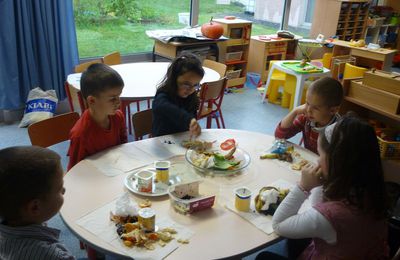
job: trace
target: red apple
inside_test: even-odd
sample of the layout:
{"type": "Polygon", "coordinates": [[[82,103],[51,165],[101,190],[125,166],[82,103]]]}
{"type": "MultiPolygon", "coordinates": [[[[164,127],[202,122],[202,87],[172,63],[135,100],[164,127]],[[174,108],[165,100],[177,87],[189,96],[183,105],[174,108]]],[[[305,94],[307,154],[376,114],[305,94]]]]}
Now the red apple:
{"type": "Polygon", "coordinates": [[[210,22],[206,23],[201,26],[201,31],[204,36],[211,39],[216,39],[220,38],[223,34],[223,28],[221,24],[216,23],[212,21],[212,17],[210,20],[210,22]]]}

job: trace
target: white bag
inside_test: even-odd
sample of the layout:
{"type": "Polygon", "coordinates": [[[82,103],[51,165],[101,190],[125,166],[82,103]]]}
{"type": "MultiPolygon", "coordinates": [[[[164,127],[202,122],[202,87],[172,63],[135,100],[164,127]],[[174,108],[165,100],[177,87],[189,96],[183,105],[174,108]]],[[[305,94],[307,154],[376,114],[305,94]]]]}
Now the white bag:
{"type": "Polygon", "coordinates": [[[32,124],[52,117],[56,109],[58,100],[55,90],[44,91],[38,87],[33,89],[29,93],[28,98],[26,104],[24,115],[20,124],[19,123],[19,127],[26,127],[32,124]]]}

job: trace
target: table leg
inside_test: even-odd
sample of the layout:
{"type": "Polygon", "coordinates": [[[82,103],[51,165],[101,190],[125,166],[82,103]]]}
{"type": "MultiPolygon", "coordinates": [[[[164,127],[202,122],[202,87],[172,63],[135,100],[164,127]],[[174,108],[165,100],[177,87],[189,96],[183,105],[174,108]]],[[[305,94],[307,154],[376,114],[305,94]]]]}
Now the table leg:
{"type": "Polygon", "coordinates": [[[297,79],[295,93],[294,102],[293,106],[294,108],[300,105],[301,105],[301,96],[303,91],[305,78],[301,75],[298,75],[296,72],[296,77],[297,79]]]}
{"type": "Polygon", "coordinates": [[[276,65],[274,64],[273,64],[269,71],[268,78],[265,86],[263,95],[262,96],[262,103],[266,102],[265,101],[267,90],[267,89],[270,84],[270,78],[271,80],[273,70],[276,69],[276,65]]]}
{"type": "Polygon", "coordinates": [[[383,61],[383,65],[382,70],[385,71],[391,72],[391,68],[393,63],[393,60],[395,53],[391,54],[389,54],[385,56],[385,60],[383,61]]]}
{"type": "Polygon", "coordinates": [[[153,45],[152,58],[152,62],[155,62],[156,60],[155,48],[155,44],[153,45]]]}

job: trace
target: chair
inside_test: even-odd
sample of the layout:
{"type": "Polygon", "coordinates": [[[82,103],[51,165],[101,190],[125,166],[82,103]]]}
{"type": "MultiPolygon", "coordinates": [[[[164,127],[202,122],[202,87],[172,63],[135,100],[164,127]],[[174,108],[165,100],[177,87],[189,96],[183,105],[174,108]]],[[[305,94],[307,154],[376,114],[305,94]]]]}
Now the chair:
{"type": "MultiPolygon", "coordinates": [[[[267,88],[268,101],[271,103],[277,103],[279,94],[279,88],[280,86],[284,86],[286,78],[286,73],[283,72],[278,70],[274,70],[272,73],[269,86],[266,86],[267,88]]],[[[272,60],[268,63],[270,63],[269,67],[272,68],[272,65],[278,60],[272,60]]]]}
{"type": "Polygon", "coordinates": [[[87,62],[76,65],[74,68],[75,73],[80,73],[84,71],[91,65],[97,63],[102,63],[102,60],[100,59],[97,59],[87,62]]]}
{"type": "Polygon", "coordinates": [[[200,99],[200,103],[197,115],[197,119],[199,120],[203,118],[207,118],[206,128],[211,128],[211,123],[213,117],[216,121],[217,127],[221,128],[219,117],[221,120],[222,128],[225,128],[225,124],[223,118],[221,108],[223,97],[227,82],[227,80],[225,77],[217,81],[209,82],[202,83],[199,95],[200,99]]]}
{"type": "Polygon", "coordinates": [[[111,66],[112,65],[116,65],[121,64],[121,56],[119,52],[113,52],[109,54],[108,54],[101,58],[103,63],[111,66]]]}
{"type": "Polygon", "coordinates": [[[135,140],[142,140],[143,136],[147,135],[151,136],[152,130],[152,121],[153,117],[152,113],[152,109],[148,109],[146,110],[140,111],[132,115],[132,122],[135,138],[135,140]]]}
{"type": "Polygon", "coordinates": [[[68,100],[70,107],[71,112],[77,112],[80,114],[82,114],[85,109],[87,109],[87,105],[83,96],[80,90],[78,90],[71,85],[67,82],[65,82],[64,85],[68,100]]]}
{"type": "Polygon", "coordinates": [[[332,58],[333,54],[331,53],[324,53],[322,60],[323,66],[324,67],[328,69],[330,69],[331,65],[332,58]]]}
{"type": "Polygon", "coordinates": [[[47,119],[37,122],[33,124],[28,127],[28,134],[32,145],[43,147],[48,147],[61,142],[68,140],[70,131],[80,117],[78,113],[74,112],[63,114],[47,119]]]}
{"type": "Polygon", "coordinates": [[[343,80],[345,79],[363,77],[364,75],[364,74],[368,69],[361,67],[356,66],[348,63],[346,63],[345,66],[343,76],[343,80]]]}
{"type": "Polygon", "coordinates": [[[213,60],[205,59],[203,63],[203,66],[214,70],[218,72],[220,74],[220,78],[221,78],[225,77],[227,69],[227,66],[225,64],[214,61],[213,60]]]}
{"type": "MultiPolygon", "coordinates": [[[[289,108],[289,112],[293,109],[294,105],[294,100],[297,82],[297,78],[295,76],[291,75],[286,75],[286,80],[284,84],[282,99],[281,106],[285,108],[289,108]]],[[[305,98],[308,87],[305,84],[303,90],[302,95],[302,99],[301,97],[302,102],[305,102],[305,98]]]]}

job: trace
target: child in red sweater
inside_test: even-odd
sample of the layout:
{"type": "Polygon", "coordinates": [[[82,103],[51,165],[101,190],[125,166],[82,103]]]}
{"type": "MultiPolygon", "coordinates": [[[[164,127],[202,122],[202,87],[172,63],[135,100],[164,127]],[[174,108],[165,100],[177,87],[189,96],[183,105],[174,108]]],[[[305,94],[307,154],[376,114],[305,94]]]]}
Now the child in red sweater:
{"type": "Polygon", "coordinates": [[[294,136],[299,132],[303,132],[304,147],[317,154],[317,143],[319,132],[323,131],[325,127],[337,121],[339,117],[338,112],[343,99],[343,89],[341,83],[331,77],[324,77],[312,83],[307,92],[306,103],[292,110],[278,125],[275,131],[275,137],[281,139],[288,139],[294,136]]]}
{"type": "Polygon", "coordinates": [[[125,120],[123,113],[119,110],[120,104],[120,96],[124,87],[124,83],[120,75],[110,67],[104,64],[98,63],[90,66],[82,75],[80,83],[83,96],[88,105],[88,109],[84,111],[81,117],[72,129],[70,133],[70,145],[68,153],[70,158],[68,168],[68,170],[84,158],[113,146],[127,142],[127,134],[125,120]]]}

